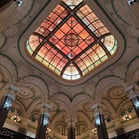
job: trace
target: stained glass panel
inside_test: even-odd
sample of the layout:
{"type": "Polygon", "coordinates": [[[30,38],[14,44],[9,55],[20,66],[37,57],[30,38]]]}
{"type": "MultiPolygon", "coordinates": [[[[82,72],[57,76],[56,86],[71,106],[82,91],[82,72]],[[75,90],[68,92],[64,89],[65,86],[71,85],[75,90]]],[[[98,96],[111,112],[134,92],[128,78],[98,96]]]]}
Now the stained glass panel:
{"type": "Polygon", "coordinates": [[[63,0],[63,2],[64,2],[72,9],[73,9],[84,0],[63,0]]]}
{"type": "Polygon", "coordinates": [[[111,54],[114,54],[115,50],[117,47],[117,42],[114,37],[113,35],[108,35],[110,36],[107,36],[101,40],[104,44],[111,54]]]}
{"type": "Polygon", "coordinates": [[[66,55],[68,55],[68,56],[72,54],[72,56],[70,56],[70,59],[72,59],[82,51],[79,50],[84,50],[89,45],[95,41],[93,37],[89,35],[89,34],[77,21],[74,17],[71,17],[53,36],[48,40],[52,43],[66,55]],[[53,40],[55,39],[57,43],[53,43],[53,40]]]}
{"type": "Polygon", "coordinates": [[[93,33],[98,37],[105,34],[109,32],[109,31],[104,25],[92,11],[88,6],[89,5],[86,5],[84,6],[77,11],[77,14],[80,19],[87,25],[85,26],[88,26],[93,33]]]}
{"type": "Polygon", "coordinates": [[[73,80],[78,79],[88,74],[98,66],[111,57],[116,52],[118,43],[114,36],[110,32],[103,23],[89,7],[89,6],[84,4],[83,0],[63,0],[64,3],[60,3],[60,5],[57,5],[55,9],[48,16],[35,31],[33,35],[30,36],[26,44],[27,51],[38,61],[55,73],[65,79],[69,80],[73,80]],[[81,2],[82,2],[82,7],[78,7],[81,2]]]}
{"type": "Polygon", "coordinates": [[[30,47],[30,48],[33,52],[39,45],[42,41],[43,40],[38,37],[34,35],[31,35],[28,42],[27,43],[30,47]]]}
{"type": "Polygon", "coordinates": [[[42,23],[37,29],[38,30],[34,31],[46,37],[47,36],[56,28],[56,26],[60,24],[61,22],[68,14],[67,10],[65,10],[65,8],[59,5],[53,10],[53,11],[42,23]]]}
{"type": "Polygon", "coordinates": [[[64,72],[63,77],[65,79],[72,80],[81,78],[80,77],[80,75],[78,71],[75,66],[72,65],[74,64],[70,64],[66,69],[64,72]]]}

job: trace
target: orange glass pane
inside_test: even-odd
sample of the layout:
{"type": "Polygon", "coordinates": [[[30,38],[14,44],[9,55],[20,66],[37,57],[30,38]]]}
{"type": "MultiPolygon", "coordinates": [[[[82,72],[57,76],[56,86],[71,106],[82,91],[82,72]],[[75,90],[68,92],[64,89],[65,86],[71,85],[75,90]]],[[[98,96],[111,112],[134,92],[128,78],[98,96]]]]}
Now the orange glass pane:
{"type": "Polygon", "coordinates": [[[101,47],[100,45],[95,51],[96,51],[96,53],[100,58],[104,56],[105,55],[107,54],[105,52],[101,47]]]}
{"type": "Polygon", "coordinates": [[[62,71],[63,67],[66,65],[67,61],[66,59],[61,59],[63,60],[60,60],[57,66],[57,69],[61,71],[62,71]]]}
{"type": "Polygon", "coordinates": [[[79,34],[83,29],[84,31],[84,28],[78,23],[73,29],[75,32],[79,34]]]}
{"type": "Polygon", "coordinates": [[[97,54],[96,55],[95,51],[90,51],[92,52],[88,54],[90,55],[88,55],[93,63],[95,63],[99,58],[97,54]]]}
{"type": "Polygon", "coordinates": [[[87,68],[84,62],[80,61],[78,62],[77,63],[80,68],[82,72],[84,70],[87,68]]]}
{"type": "Polygon", "coordinates": [[[102,22],[99,20],[96,21],[91,24],[97,29],[104,26],[102,22]]]}
{"type": "Polygon", "coordinates": [[[102,27],[100,28],[96,31],[100,32],[101,35],[108,33],[109,33],[109,31],[106,27],[102,27]]]}
{"type": "Polygon", "coordinates": [[[60,5],[56,5],[58,6],[52,11],[58,15],[62,15],[60,14],[64,12],[63,11],[66,9],[60,5]]]}
{"type": "Polygon", "coordinates": [[[67,31],[68,33],[71,28],[68,26],[70,25],[64,24],[61,28],[61,29],[66,35],[67,31]]]}
{"type": "Polygon", "coordinates": [[[92,10],[86,5],[81,8],[80,9],[80,10],[84,16],[86,16],[90,13],[92,13],[92,10]]]}
{"type": "Polygon", "coordinates": [[[48,51],[49,50],[45,48],[47,47],[41,47],[40,52],[39,50],[38,55],[41,55],[39,56],[44,57],[48,51]]]}
{"type": "Polygon", "coordinates": [[[33,35],[31,35],[29,39],[29,43],[30,47],[33,51],[37,48],[41,41],[37,36],[33,35]]]}
{"type": "Polygon", "coordinates": [[[79,35],[84,41],[89,35],[87,31],[85,30],[83,30],[79,35]]]}
{"type": "Polygon", "coordinates": [[[64,33],[60,30],[58,30],[55,34],[55,36],[59,39],[61,39],[64,35],[64,33]]]}
{"type": "Polygon", "coordinates": [[[50,62],[54,56],[54,55],[50,50],[44,58],[46,61],[50,62]]]}
{"type": "Polygon", "coordinates": [[[96,40],[90,36],[88,36],[88,38],[84,41],[89,45],[91,44],[96,40]]]}
{"type": "Polygon", "coordinates": [[[59,59],[56,55],[51,62],[51,64],[55,66],[56,68],[56,66],[60,60],[60,57],[59,59]]]}
{"type": "Polygon", "coordinates": [[[82,59],[87,67],[91,65],[89,64],[93,64],[92,63],[89,57],[87,56],[82,59]]]}
{"type": "Polygon", "coordinates": [[[78,46],[83,50],[88,46],[85,42],[83,42],[78,46]]]}
{"type": "Polygon", "coordinates": [[[58,17],[55,13],[51,13],[48,17],[47,20],[51,21],[53,23],[58,17]]]}

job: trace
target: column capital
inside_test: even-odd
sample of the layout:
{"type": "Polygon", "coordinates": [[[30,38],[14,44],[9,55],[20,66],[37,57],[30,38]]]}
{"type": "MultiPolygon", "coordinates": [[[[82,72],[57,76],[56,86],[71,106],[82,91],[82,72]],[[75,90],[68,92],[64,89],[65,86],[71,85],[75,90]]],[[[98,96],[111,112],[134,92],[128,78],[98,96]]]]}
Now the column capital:
{"type": "Polygon", "coordinates": [[[75,128],[77,120],[75,118],[73,119],[67,119],[66,121],[68,125],[68,128],[72,127],[75,128]]]}
{"type": "Polygon", "coordinates": [[[127,86],[125,89],[126,94],[127,93],[130,98],[134,97],[135,96],[136,96],[135,88],[134,85],[129,85],[131,86],[127,86]]]}
{"type": "Polygon", "coordinates": [[[49,104],[45,103],[43,105],[42,103],[41,109],[41,113],[47,115],[49,117],[50,117],[49,112],[50,109],[52,108],[49,104]]]}
{"type": "Polygon", "coordinates": [[[100,103],[96,103],[98,104],[94,104],[91,108],[94,110],[95,113],[102,113],[102,107],[100,103]]]}
{"type": "Polygon", "coordinates": [[[130,86],[126,86],[125,91],[127,93],[128,93],[133,90],[134,90],[134,86],[132,85],[128,85],[130,86]]]}
{"type": "Polygon", "coordinates": [[[14,102],[15,98],[15,95],[11,94],[6,94],[5,97],[10,97],[14,102]]]}
{"type": "Polygon", "coordinates": [[[20,92],[20,89],[14,85],[10,85],[9,84],[8,89],[11,90],[15,91],[15,93],[18,92],[20,92]]]}
{"type": "Polygon", "coordinates": [[[17,91],[18,92],[20,92],[20,89],[17,87],[13,85],[9,85],[7,89],[8,91],[5,95],[5,96],[9,96],[9,97],[13,98],[14,101],[15,99],[17,91]]]}

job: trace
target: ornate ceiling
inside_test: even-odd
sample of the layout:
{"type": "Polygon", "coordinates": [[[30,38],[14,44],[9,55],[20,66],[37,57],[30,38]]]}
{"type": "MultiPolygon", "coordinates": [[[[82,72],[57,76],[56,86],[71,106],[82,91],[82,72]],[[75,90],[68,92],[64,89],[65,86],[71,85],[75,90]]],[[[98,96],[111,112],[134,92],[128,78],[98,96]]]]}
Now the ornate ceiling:
{"type": "Polygon", "coordinates": [[[8,85],[12,84],[17,86],[20,90],[17,95],[16,99],[13,104],[13,108],[9,113],[6,123],[19,127],[24,126],[31,132],[35,133],[37,126],[37,120],[39,116],[41,104],[45,102],[49,103],[53,107],[50,111],[50,120],[49,127],[51,131],[48,135],[52,138],[56,139],[61,138],[66,138],[68,125],[67,120],[71,119],[75,121],[76,130],[76,134],[79,139],[84,138],[89,139],[96,138],[92,131],[94,128],[94,121],[93,116],[94,112],[90,107],[99,101],[102,105],[107,128],[110,136],[114,132],[117,125],[116,120],[120,121],[121,126],[126,128],[138,122],[135,112],[129,99],[124,90],[127,85],[134,85],[136,89],[136,93],[139,94],[139,69],[139,14],[137,10],[139,5],[129,6],[126,1],[108,0],[84,0],[86,2],[97,16],[102,19],[106,26],[116,38],[118,43],[118,54],[102,66],[98,67],[93,73],[76,82],[76,80],[69,82],[60,79],[55,75],[51,75],[51,71],[42,66],[38,67],[41,63],[36,63],[32,58],[28,56],[25,49],[26,43],[29,37],[42,22],[52,11],[60,1],[50,0],[32,0],[28,1],[24,1],[21,7],[16,6],[14,2],[5,9],[0,9],[0,84],[0,99],[7,91],[8,85]],[[20,122],[15,123],[10,120],[11,115],[17,115],[21,118],[20,122]],[[125,121],[121,118],[126,114],[130,114],[133,118],[129,121],[125,121]]]}

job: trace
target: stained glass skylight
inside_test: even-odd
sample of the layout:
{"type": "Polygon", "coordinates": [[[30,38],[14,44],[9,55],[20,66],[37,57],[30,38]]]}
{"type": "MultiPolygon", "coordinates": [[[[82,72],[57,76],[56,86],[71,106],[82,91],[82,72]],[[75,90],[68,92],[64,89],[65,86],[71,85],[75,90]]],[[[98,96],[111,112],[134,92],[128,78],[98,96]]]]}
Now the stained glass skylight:
{"type": "Polygon", "coordinates": [[[63,0],[49,15],[41,24],[29,38],[26,46],[27,50],[31,56],[48,68],[56,74],[65,79],[70,80],[75,80],[80,78],[86,75],[95,69],[99,65],[100,65],[107,60],[116,52],[117,46],[117,42],[114,37],[102,22],[83,0],[63,0]]]}

